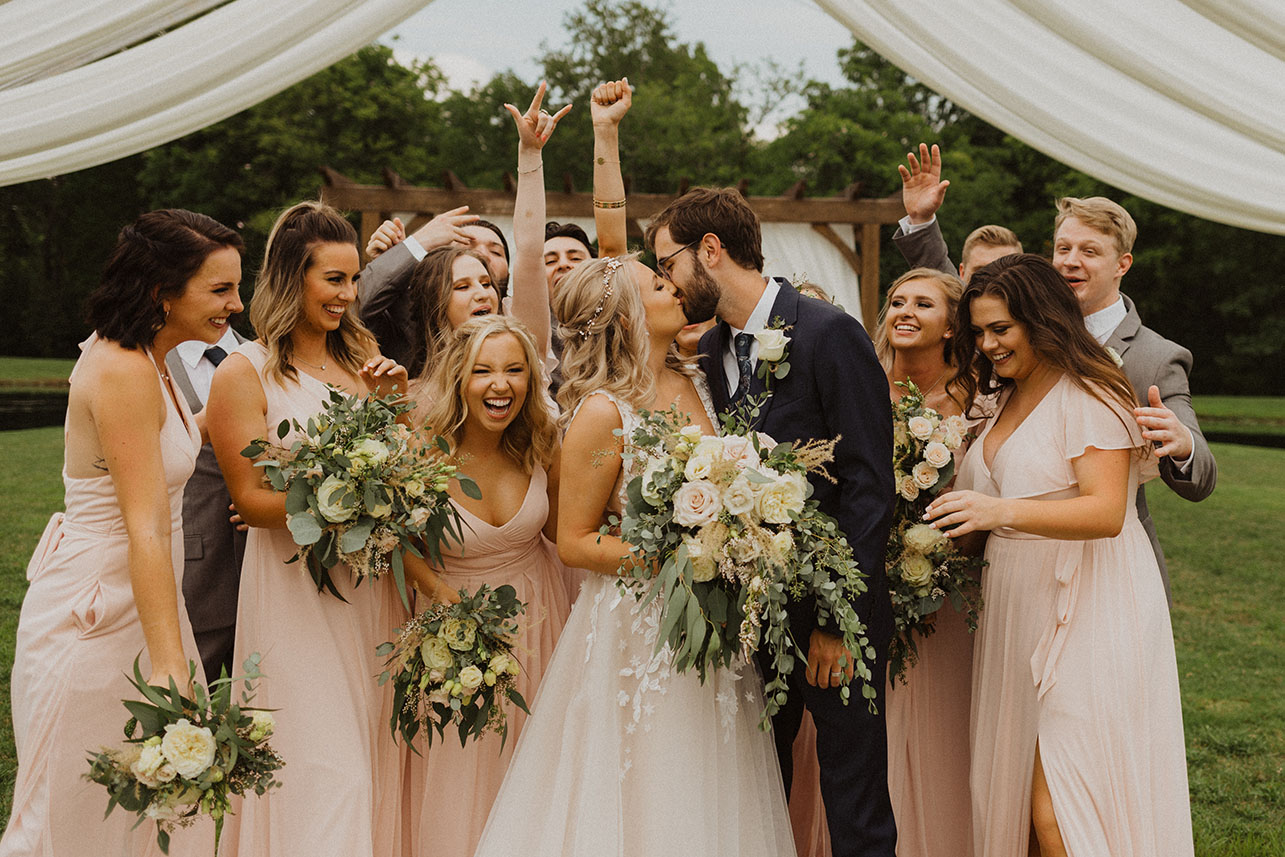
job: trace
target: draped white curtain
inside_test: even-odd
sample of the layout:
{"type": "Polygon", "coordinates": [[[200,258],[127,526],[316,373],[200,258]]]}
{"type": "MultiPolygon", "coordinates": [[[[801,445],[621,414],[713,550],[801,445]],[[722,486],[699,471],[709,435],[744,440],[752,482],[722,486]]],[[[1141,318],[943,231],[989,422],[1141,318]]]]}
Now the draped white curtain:
{"type": "Polygon", "coordinates": [[[941,94],[1056,159],[1135,194],[1205,218],[1262,231],[1285,233],[1285,3],[1280,0],[853,0],[818,0],[819,4],[882,55],[941,94]]]}
{"type": "Polygon", "coordinates": [[[361,48],[428,4],[429,0],[238,0],[222,4],[202,0],[11,0],[0,5],[0,185],[73,171],[123,157],[177,138],[248,108],[361,48]],[[175,27],[159,37],[138,41],[164,27],[175,27]]]}

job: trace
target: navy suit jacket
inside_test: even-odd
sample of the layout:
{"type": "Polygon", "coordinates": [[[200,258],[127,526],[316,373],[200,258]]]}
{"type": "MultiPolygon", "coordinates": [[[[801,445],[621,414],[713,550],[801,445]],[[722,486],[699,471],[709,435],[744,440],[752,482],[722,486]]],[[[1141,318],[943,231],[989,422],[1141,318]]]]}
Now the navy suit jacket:
{"type": "MultiPolygon", "coordinates": [[[[887,380],[867,332],[857,320],[831,304],[800,295],[789,283],[782,281],[769,318],[787,325],[789,374],[785,378],[771,381],[773,393],[763,405],[755,427],[781,442],[839,438],[833,462],[826,466],[836,484],[814,475],[811,480],[821,510],[834,517],[848,540],[861,570],[867,575],[868,591],[853,603],[879,653],[886,652],[893,624],[884,561],[894,497],[892,422],[887,380]]],[[[730,327],[722,321],[700,341],[700,363],[707,376],[715,407],[721,412],[729,409],[730,397],[722,360],[729,347],[730,327]]],[[[815,609],[809,608],[811,625],[794,626],[795,639],[804,647],[815,620],[815,609]]],[[[755,371],[748,393],[752,396],[762,394],[766,385],[755,371]]]]}

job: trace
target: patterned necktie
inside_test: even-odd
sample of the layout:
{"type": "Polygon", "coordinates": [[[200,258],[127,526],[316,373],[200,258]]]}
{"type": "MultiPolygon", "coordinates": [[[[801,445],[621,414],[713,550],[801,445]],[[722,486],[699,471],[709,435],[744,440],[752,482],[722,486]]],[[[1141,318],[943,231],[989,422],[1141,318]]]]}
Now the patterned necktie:
{"type": "Polygon", "coordinates": [[[738,402],[747,394],[751,379],[753,367],[750,357],[751,348],[754,338],[752,334],[742,332],[735,335],[734,340],[739,377],[737,387],[731,398],[732,403],[738,402]]]}
{"type": "Polygon", "coordinates": [[[215,345],[207,348],[204,352],[204,356],[216,367],[226,358],[227,352],[219,346],[215,345]]]}

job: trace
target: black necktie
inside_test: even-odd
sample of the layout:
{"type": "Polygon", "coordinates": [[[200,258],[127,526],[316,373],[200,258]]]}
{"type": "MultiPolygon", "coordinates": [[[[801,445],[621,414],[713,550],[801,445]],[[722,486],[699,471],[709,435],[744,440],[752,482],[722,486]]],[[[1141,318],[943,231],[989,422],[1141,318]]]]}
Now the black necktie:
{"type": "Polygon", "coordinates": [[[739,377],[738,385],[731,398],[732,402],[737,402],[747,394],[753,370],[752,363],[750,358],[751,348],[754,338],[752,334],[742,332],[735,335],[734,340],[739,377]]]}
{"type": "Polygon", "coordinates": [[[207,348],[204,352],[204,356],[216,367],[226,358],[227,352],[219,346],[215,345],[207,348]]]}

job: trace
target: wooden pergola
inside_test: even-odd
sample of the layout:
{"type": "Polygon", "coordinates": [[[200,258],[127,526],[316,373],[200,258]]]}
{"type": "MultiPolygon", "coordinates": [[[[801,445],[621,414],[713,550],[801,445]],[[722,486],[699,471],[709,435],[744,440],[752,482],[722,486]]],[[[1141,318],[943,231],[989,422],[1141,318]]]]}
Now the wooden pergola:
{"type": "MultiPolygon", "coordinates": [[[[884,198],[862,198],[860,182],[852,185],[836,197],[804,197],[804,182],[799,182],[780,197],[747,196],[748,180],[743,179],[737,187],[763,223],[806,223],[836,248],[858,277],[862,318],[870,331],[878,315],[880,291],[879,272],[880,226],[896,223],[905,213],[900,193],[884,198]],[[849,243],[830,224],[852,224],[855,238],[849,243]]],[[[483,217],[512,216],[517,183],[506,173],[503,190],[470,189],[448,170],[443,175],[443,188],[412,186],[391,169],[384,168],[385,185],[361,185],[328,167],[323,167],[322,200],[339,209],[361,212],[361,247],[382,221],[401,211],[416,213],[407,227],[408,234],[440,212],[467,205],[470,212],[483,217]]],[[[593,218],[592,194],[574,191],[570,175],[565,175],[562,191],[546,191],[546,211],[548,219],[593,218]]],[[[685,180],[676,194],[628,193],[629,236],[641,239],[643,232],[640,222],[649,219],[689,189],[685,180]]]]}

